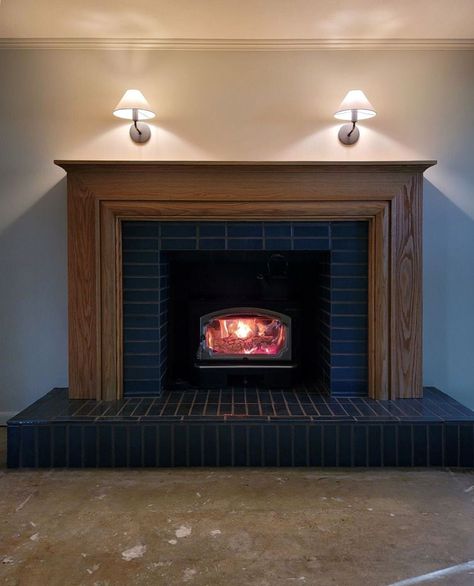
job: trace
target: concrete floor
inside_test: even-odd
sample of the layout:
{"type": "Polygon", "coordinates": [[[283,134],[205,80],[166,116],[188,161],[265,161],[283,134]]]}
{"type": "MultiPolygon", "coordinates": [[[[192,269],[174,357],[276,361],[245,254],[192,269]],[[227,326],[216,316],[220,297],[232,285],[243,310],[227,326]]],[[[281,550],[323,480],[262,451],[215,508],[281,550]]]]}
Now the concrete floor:
{"type": "MultiPolygon", "coordinates": [[[[291,585],[381,586],[474,559],[474,472],[438,470],[215,469],[52,471],[7,471],[5,467],[5,428],[0,428],[0,584],[47,586],[163,584],[218,585],[291,585]]],[[[436,582],[451,585],[474,584],[474,568],[436,582]]]]}

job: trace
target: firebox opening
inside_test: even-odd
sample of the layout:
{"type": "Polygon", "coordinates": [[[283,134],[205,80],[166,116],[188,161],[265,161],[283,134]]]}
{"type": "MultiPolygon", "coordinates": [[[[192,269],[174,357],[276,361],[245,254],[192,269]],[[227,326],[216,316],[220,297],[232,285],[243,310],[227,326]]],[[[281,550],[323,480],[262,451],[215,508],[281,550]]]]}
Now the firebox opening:
{"type": "Polygon", "coordinates": [[[167,385],[171,388],[180,388],[189,386],[218,387],[255,384],[276,387],[289,386],[300,380],[324,378],[322,310],[321,279],[328,272],[330,252],[324,251],[257,251],[247,252],[233,251],[191,252],[166,252],[166,259],[169,264],[170,291],[169,296],[167,385]]]}

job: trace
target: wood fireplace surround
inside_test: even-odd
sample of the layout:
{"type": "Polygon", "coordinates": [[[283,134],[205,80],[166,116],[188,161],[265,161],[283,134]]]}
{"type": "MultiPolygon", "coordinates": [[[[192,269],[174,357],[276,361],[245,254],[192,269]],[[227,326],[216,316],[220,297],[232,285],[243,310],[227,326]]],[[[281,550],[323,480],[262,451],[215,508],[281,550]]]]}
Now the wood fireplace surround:
{"type": "Polygon", "coordinates": [[[133,219],[186,220],[367,220],[369,225],[369,270],[368,303],[369,335],[368,378],[369,396],[375,399],[417,398],[422,396],[422,175],[435,161],[381,162],[253,162],[56,161],[68,174],[68,273],[69,297],[69,398],[113,400],[122,397],[122,352],[121,221],[133,219]]]}

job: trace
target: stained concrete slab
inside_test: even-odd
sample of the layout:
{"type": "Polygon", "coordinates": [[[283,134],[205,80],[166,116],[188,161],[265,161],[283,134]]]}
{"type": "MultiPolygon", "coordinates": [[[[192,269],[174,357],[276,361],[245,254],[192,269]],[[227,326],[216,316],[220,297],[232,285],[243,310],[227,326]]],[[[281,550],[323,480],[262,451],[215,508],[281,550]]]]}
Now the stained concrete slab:
{"type": "MultiPolygon", "coordinates": [[[[0,429],[0,583],[12,585],[91,585],[95,586],[164,584],[264,586],[300,584],[328,586],[384,586],[400,580],[474,559],[474,472],[445,470],[211,469],[9,471],[5,470],[5,428],[0,429]]],[[[474,584],[472,569],[435,583],[453,585],[474,584]]]]}

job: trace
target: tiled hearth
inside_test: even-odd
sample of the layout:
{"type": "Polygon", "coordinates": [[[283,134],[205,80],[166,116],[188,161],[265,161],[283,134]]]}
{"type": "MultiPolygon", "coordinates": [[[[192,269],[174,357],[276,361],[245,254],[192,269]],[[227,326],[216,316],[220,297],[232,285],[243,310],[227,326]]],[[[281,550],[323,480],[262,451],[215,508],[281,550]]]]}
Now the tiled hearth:
{"type": "Polygon", "coordinates": [[[289,390],[250,389],[166,391],[159,398],[131,398],[113,402],[68,399],[67,389],[55,389],[11,420],[8,425],[8,467],[147,467],[192,466],[455,466],[474,467],[474,412],[433,387],[425,388],[423,399],[409,399],[398,401],[380,401],[367,398],[330,398],[311,388],[302,387],[289,390]]]}

